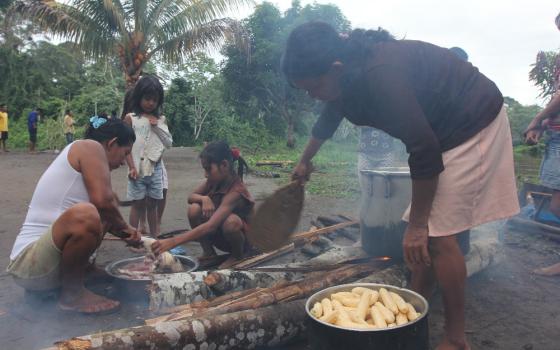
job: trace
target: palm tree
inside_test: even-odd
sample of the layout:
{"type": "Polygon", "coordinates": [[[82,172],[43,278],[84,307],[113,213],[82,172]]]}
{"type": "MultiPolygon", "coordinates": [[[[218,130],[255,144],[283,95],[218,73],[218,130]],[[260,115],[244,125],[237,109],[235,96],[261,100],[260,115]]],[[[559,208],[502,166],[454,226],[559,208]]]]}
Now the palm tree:
{"type": "Polygon", "coordinates": [[[241,27],[237,21],[222,17],[230,11],[246,4],[252,4],[253,0],[79,0],[60,2],[52,0],[20,0],[14,2],[13,10],[38,24],[48,33],[74,43],[88,57],[96,59],[118,56],[125,76],[127,87],[132,86],[138,79],[145,64],[154,56],[166,63],[180,63],[195,50],[218,46],[222,39],[227,38],[243,46],[244,36],[241,27]]]}

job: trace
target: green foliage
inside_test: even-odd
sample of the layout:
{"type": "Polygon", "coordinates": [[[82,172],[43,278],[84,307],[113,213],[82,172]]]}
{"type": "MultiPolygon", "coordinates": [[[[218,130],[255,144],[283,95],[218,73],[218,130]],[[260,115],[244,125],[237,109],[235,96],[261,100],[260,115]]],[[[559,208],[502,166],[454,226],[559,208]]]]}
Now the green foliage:
{"type": "Polygon", "coordinates": [[[132,86],[139,77],[146,63],[154,56],[160,61],[167,63],[180,63],[194,51],[216,46],[226,35],[241,43],[243,38],[236,21],[226,18],[220,18],[233,9],[253,2],[248,0],[212,0],[200,1],[178,0],[173,1],[161,0],[111,0],[107,1],[89,0],[59,1],[34,1],[16,0],[13,6],[13,13],[17,13],[41,25],[47,32],[73,42],[89,58],[119,58],[128,86],[132,86]]]}
{"type": "MultiPolygon", "coordinates": [[[[57,119],[51,118],[41,119],[38,125],[37,140],[37,148],[40,150],[54,150],[56,149],[61,150],[66,145],[61,118],[57,119]]],[[[27,117],[14,121],[10,121],[9,128],[9,132],[8,147],[11,149],[25,149],[28,147],[29,137],[27,126],[27,117]]],[[[82,138],[85,130],[85,126],[77,126],[76,131],[75,138],[82,138]]],[[[26,110],[25,112],[30,112],[30,110],[26,110]]]]}
{"type": "Polygon", "coordinates": [[[302,117],[313,111],[314,102],[301,91],[296,90],[288,85],[280,69],[280,61],[284,48],[285,42],[290,32],[295,26],[308,20],[319,19],[329,22],[338,30],[345,31],[350,28],[349,22],[336,6],[315,4],[306,6],[302,8],[299,1],[294,1],[291,8],[283,14],[271,3],[265,2],[257,6],[253,14],[243,22],[250,34],[251,44],[250,57],[246,51],[242,51],[232,44],[226,46],[222,52],[228,59],[222,69],[225,85],[225,100],[234,107],[236,114],[249,121],[262,120],[267,129],[275,134],[286,137],[288,146],[292,146],[294,142],[294,132],[302,131],[302,117]]]}
{"type": "Polygon", "coordinates": [[[174,78],[166,94],[164,106],[164,113],[168,122],[169,129],[173,136],[173,141],[175,146],[189,146],[193,145],[193,129],[189,120],[189,110],[192,103],[191,98],[191,85],[183,78],[174,78]]]}
{"type": "MultiPolygon", "coordinates": [[[[306,186],[306,190],[313,194],[337,198],[344,197],[356,198],[359,194],[359,182],[357,168],[357,155],[355,143],[329,141],[324,144],[319,152],[314,158],[313,163],[317,170],[312,175],[312,179],[306,186]]],[[[284,143],[277,139],[272,143],[270,137],[266,139],[270,141],[263,145],[256,153],[254,149],[247,149],[242,147],[243,156],[248,162],[251,168],[255,170],[266,170],[281,174],[279,181],[282,184],[289,183],[291,174],[291,168],[280,169],[276,168],[258,167],[255,166],[256,162],[266,160],[272,160],[279,161],[292,160],[294,164],[298,161],[304,146],[304,142],[298,142],[296,147],[292,149],[285,147],[284,143]]]]}

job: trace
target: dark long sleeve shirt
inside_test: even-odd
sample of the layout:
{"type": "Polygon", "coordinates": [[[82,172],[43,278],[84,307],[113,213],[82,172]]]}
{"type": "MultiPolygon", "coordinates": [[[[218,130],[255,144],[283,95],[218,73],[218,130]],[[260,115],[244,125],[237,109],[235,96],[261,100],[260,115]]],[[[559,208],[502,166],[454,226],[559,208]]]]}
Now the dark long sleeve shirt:
{"type": "Polygon", "coordinates": [[[313,127],[312,136],[323,140],[331,137],[344,117],[354,124],[378,128],[403,141],[409,154],[409,163],[412,179],[432,178],[444,170],[442,153],[463,143],[490,124],[498,114],[503,104],[503,97],[496,85],[469,62],[462,61],[447,49],[420,41],[401,40],[377,43],[371,54],[359,68],[350,69],[343,79],[343,93],[339,99],[326,103],[323,112],[313,127]]]}

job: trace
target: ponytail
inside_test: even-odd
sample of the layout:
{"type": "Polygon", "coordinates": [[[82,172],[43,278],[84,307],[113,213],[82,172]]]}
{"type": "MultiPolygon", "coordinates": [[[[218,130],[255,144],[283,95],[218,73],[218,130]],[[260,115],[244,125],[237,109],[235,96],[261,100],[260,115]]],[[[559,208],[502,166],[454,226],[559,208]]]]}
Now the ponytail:
{"type": "Polygon", "coordinates": [[[231,151],[232,157],[233,162],[237,161],[238,165],[237,172],[238,176],[243,180],[243,176],[245,171],[248,172],[249,168],[248,164],[247,163],[240,154],[240,150],[236,147],[231,147],[231,151]]]}

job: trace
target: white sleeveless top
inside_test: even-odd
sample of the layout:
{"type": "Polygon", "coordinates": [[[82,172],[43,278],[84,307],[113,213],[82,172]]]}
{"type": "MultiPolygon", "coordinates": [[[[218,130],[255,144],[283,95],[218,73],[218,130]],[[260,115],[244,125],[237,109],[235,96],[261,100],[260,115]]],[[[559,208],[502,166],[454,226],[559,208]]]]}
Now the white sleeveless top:
{"type": "Polygon", "coordinates": [[[89,202],[89,196],[83,181],[82,174],[74,169],[67,160],[69,151],[74,144],[81,141],[75,141],[63,149],[63,150],[42,175],[34,191],[25,220],[14,244],[10,257],[12,261],[30,244],[38,240],[63,212],[75,204],[82,202],[89,202]]]}

